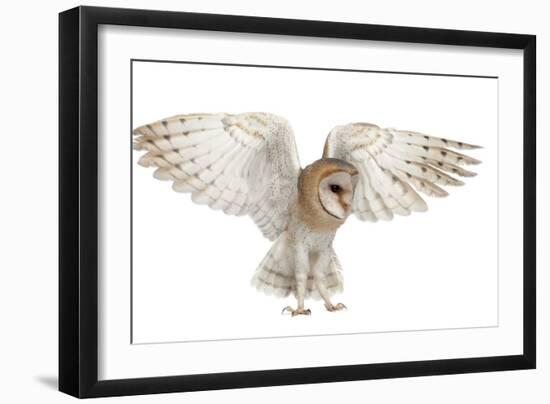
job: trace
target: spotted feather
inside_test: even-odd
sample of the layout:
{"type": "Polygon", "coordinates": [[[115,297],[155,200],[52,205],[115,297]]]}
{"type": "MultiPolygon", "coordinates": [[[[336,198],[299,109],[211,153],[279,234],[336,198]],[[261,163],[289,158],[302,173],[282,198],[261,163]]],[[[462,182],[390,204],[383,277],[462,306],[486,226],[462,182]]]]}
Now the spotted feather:
{"type": "Polygon", "coordinates": [[[450,149],[474,150],[480,147],[469,143],[431,136],[415,132],[381,128],[375,125],[366,123],[354,123],[336,127],[330,132],[325,144],[324,157],[331,157],[344,160],[356,166],[360,174],[360,179],[353,202],[353,211],[362,220],[372,221],[383,220],[392,220],[393,214],[408,215],[414,211],[425,211],[428,207],[418,192],[437,197],[445,197],[449,193],[440,186],[460,186],[465,184],[448,173],[471,178],[476,174],[459,166],[480,164],[480,160],[450,149]]]}
{"type": "Polygon", "coordinates": [[[146,152],[138,160],[139,165],[156,167],[155,178],[172,181],[174,191],[190,193],[193,202],[206,205],[230,215],[250,215],[265,237],[274,240],[285,228],[289,213],[289,205],[293,200],[300,168],[293,132],[285,119],[272,114],[262,113],[247,113],[235,115],[221,113],[181,115],[161,120],[134,129],[135,140],[134,149],[146,152]]]}

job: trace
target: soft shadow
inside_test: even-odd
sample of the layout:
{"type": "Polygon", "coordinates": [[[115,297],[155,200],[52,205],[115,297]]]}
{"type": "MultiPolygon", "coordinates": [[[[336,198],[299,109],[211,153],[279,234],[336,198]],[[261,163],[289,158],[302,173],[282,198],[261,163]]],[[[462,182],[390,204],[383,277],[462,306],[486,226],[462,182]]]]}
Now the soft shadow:
{"type": "Polygon", "coordinates": [[[34,379],[46,387],[58,390],[58,378],[55,376],[38,376],[34,379]]]}

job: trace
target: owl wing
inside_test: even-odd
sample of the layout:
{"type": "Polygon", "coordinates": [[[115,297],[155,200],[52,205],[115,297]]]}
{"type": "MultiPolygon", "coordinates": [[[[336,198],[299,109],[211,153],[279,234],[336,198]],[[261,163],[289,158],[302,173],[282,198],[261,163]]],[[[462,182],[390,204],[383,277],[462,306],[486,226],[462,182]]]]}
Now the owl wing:
{"type": "Polygon", "coordinates": [[[289,212],[289,205],[295,196],[300,166],[292,128],[284,118],[265,113],[247,113],[235,115],[221,113],[217,114],[200,114],[176,116],[138,127],[134,132],[135,138],[134,149],[147,151],[138,160],[139,165],[156,167],[154,175],[157,179],[173,181],[173,189],[178,192],[190,193],[193,201],[230,215],[250,215],[267,239],[273,240],[286,228],[289,212]]]}
{"type": "Polygon", "coordinates": [[[355,123],[336,127],[329,133],[325,145],[324,156],[345,160],[355,166],[359,172],[359,179],[354,196],[352,210],[358,218],[366,221],[391,220],[394,214],[408,215],[413,211],[427,211],[427,205],[418,192],[437,197],[444,197],[449,194],[439,186],[457,186],[465,184],[447,173],[452,173],[462,177],[471,177],[477,174],[460,167],[465,164],[479,164],[481,161],[449,149],[475,149],[480,147],[471,144],[430,136],[415,132],[381,128],[373,124],[361,123],[355,123]]]}

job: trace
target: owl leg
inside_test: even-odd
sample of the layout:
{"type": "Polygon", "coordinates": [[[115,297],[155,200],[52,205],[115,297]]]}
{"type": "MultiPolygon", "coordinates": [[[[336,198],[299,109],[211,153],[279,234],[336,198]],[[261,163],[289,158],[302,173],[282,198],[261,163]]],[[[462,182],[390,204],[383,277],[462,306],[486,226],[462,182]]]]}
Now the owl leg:
{"type": "Polygon", "coordinates": [[[324,301],[326,310],[331,312],[335,311],[339,311],[348,308],[342,303],[332,304],[330,299],[330,295],[325,285],[325,275],[324,270],[328,264],[329,266],[331,261],[331,256],[328,254],[324,254],[320,256],[316,266],[313,271],[315,283],[318,291],[320,295],[324,301]]]}
{"type": "Polygon", "coordinates": [[[282,313],[290,313],[293,317],[297,315],[311,315],[311,309],[304,309],[304,302],[307,279],[308,275],[309,261],[308,253],[300,250],[301,251],[297,251],[295,265],[296,290],[297,308],[293,309],[292,307],[288,306],[284,308],[282,313]]]}
{"type": "Polygon", "coordinates": [[[285,307],[282,312],[283,314],[290,313],[293,317],[297,315],[311,315],[311,309],[304,309],[304,301],[305,291],[307,279],[307,274],[303,274],[299,273],[301,274],[296,274],[296,288],[297,308],[295,309],[289,306],[285,307]]]}

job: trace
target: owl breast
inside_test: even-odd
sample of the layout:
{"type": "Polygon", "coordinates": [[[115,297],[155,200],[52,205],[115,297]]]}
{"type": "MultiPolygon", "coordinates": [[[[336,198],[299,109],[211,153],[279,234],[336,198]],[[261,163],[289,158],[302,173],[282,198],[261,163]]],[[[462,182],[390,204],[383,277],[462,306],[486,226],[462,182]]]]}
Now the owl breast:
{"type": "Polygon", "coordinates": [[[287,231],[288,235],[291,240],[305,248],[309,251],[322,251],[331,247],[335,236],[336,230],[332,231],[319,231],[302,220],[299,211],[294,211],[291,215],[287,231]]]}

